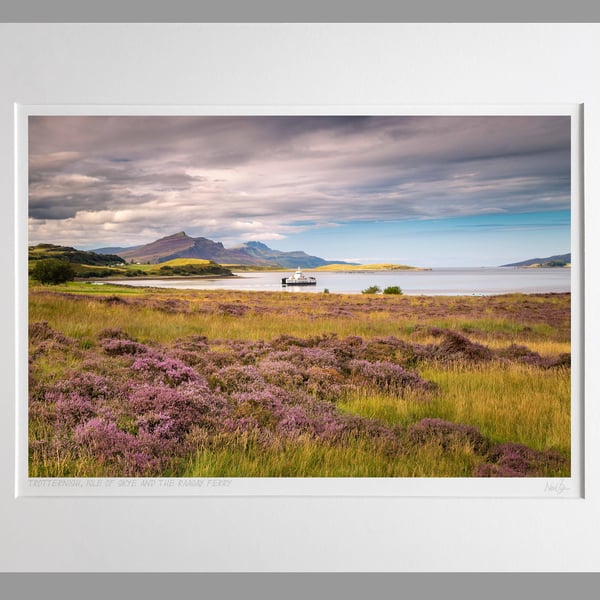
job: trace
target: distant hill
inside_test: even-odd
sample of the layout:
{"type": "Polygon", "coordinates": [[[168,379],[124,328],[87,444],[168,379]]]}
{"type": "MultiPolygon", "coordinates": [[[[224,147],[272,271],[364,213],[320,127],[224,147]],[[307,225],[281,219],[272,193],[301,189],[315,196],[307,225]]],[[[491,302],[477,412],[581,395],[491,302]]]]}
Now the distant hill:
{"type": "Polygon", "coordinates": [[[302,268],[306,269],[319,267],[334,264],[352,265],[356,263],[347,263],[340,261],[328,261],[319,257],[309,255],[303,251],[292,251],[286,252],[273,249],[263,243],[256,241],[250,241],[236,247],[255,257],[255,258],[268,261],[286,268],[302,268]]]}
{"type": "Polygon", "coordinates": [[[501,267],[563,267],[571,264],[571,253],[560,255],[556,255],[544,258],[535,258],[515,263],[501,265],[501,267]]]}
{"type": "MultiPolygon", "coordinates": [[[[144,264],[158,264],[180,258],[193,258],[209,260],[222,265],[238,265],[267,267],[300,268],[312,268],[332,264],[332,261],[327,261],[319,257],[309,255],[302,251],[286,252],[275,250],[258,241],[251,241],[232,248],[225,248],[222,243],[201,237],[195,238],[188,236],[184,231],[164,237],[145,245],[126,248],[116,247],[99,248],[93,251],[99,253],[118,251],[118,255],[128,262],[144,264]]],[[[341,263],[337,260],[335,264],[353,264],[351,263],[341,263]]]]}
{"type": "Polygon", "coordinates": [[[338,271],[350,271],[354,272],[369,271],[399,271],[418,270],[416,271],[432,270],[407,265],[386,263],[366,264],[352,264],[335,262],[335,263],[319,267],[314,270],[321,271],[327,271],[331,272],[338,271]]]}
{"type": "Polygon", "coordinates": [[[134,247],[109,247],[97,248],[90,251],[100,254],[113,254],[120,255],[120,252],[128,250],[133,250],[139,247],[138,245],[134,247]]]}
{"type": "Polygon", "coordinates": [[[32,261],[51,258],[65,260],[71,263],[84,265],[101,266],[109,266],[123,263],[124,261],[121,256],[109,253],[99,253],[92,251],[79,250],[75,248],[51,244],[37,244],[39,245],[29,247],[28,256],[29,260],[32,261]]]}
{"type": "Polygon", "coordinates": [[[175,234],[161,238],[148,244],[124,249],[120,251],[119,255],[129,262],[144,264],[155,264],[162,263],[179,258],[193,258],[209,260],[219,264],[270,265],[269,261],[259,259],[240,249],[225,249],[222,243],[213,241],[203,237],[193,238],[189,236],[183,231],[175,234]]]}

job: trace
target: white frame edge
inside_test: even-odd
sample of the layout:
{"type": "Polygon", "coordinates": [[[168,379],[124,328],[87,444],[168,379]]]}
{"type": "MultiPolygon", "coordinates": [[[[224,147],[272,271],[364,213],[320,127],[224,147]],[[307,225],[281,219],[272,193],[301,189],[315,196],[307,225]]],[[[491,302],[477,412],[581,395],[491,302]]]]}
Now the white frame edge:
{"type": "Polygon", "coordinates": [[[584,275],[583,252],[583,104],[522,104],[386,106],[369,105],[303,106],[228,105],[224,106],[82,105],[29,105],[16,103],[14,107],[15,123],[15,190],[16,348],[16,408],[15,497],[47,497],[60,496],[95,497],[232,496],[343,496],[429,498],[519,498],[584,499],[584,424],[585,404],[583,379],[584,351],[583,322],[584,275]],[[27,324],[28,290],[26,274],[27,254],[28,170],[27,166],[28,116],[38,115],[185,115],[452,115],[456,116],[499,115],[562,115],[571,117],[571,248],[574,267],[571,272],[572,312],[571,331],[572,351],[571,404],[571,478],[257,478],[28,478],[27,473],[28,464],[27,433],[27,324]]]}

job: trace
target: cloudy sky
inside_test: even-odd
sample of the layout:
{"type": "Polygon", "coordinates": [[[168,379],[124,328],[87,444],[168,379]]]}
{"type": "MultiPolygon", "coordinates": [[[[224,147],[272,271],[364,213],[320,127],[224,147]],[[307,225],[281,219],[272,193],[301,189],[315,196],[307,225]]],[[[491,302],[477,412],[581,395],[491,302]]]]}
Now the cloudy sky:
{"type": "Polygon", "coordinates": [[[230,117],[144,116],[33,116],[29,118],[29,244],[48,242],[84,248],[139,245],[179,231],[223,242],[226,247],[256,239],[278,250],[301,250],[330,259],[364,262],[399,262],[422,266],[487,266],[570,251],[570,117],[558,116],[517,116],[463,117],[441,116],[320,117],[252,116],[230,117]]]}

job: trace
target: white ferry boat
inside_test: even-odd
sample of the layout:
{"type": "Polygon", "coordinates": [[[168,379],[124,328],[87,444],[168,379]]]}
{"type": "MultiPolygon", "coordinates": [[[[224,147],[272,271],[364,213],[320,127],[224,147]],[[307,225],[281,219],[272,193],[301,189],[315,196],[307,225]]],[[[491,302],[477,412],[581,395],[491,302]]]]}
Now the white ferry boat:
{"type": "Polygon", "coordinates": [[[316,285],[317,282],[315,277],[311,276],[305,276],[302,272],[299,267],[292,276],[282,278],[282,286],[296,285],[300,286],[307,285],[316,285]]]}

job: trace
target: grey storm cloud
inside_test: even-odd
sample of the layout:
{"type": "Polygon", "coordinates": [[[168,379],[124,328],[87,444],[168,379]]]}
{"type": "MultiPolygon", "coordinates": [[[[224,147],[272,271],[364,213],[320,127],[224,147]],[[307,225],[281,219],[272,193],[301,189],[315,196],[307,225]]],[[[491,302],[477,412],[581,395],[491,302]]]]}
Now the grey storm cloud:
{"type": "Polygon", "coordinates": [[[61,236],[73,243],[142,243],[184,228],[190,233],[224,240],[273,239],[326,223],[462,216],[490,212],[530,212],[568,209],[570,205],[570,117],[561,116],[349,116],[31,116],[29,122],[29,196],[30,240],[51,242],[61,236]]]}

